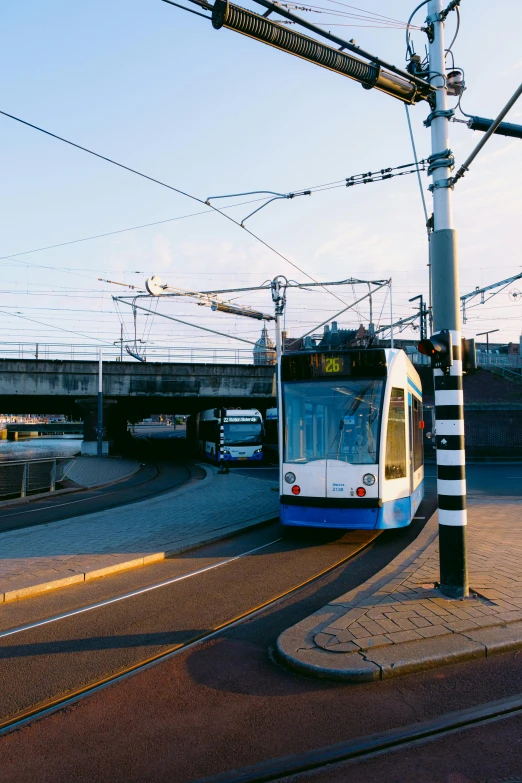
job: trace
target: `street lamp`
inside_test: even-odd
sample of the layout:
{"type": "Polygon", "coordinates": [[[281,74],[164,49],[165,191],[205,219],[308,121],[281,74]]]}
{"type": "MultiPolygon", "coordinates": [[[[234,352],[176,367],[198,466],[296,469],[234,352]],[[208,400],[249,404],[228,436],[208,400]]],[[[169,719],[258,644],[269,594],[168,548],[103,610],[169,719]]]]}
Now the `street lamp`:
{"type": "Polygon", "coordinates": [[[494,333],[499,331],[498,327],[497,329],[488,330],[481,333],[477,333],[477,337],[478,336],[486,335],[486,351],[488,355],[489,353],[489,334],[494,333]]]}

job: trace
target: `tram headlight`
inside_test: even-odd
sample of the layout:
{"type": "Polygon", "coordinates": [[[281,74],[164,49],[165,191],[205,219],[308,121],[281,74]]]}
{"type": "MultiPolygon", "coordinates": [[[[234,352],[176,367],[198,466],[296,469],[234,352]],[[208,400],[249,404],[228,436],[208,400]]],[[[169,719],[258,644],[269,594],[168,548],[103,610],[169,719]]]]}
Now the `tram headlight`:
{"type": "Polygon", "coordinates": [[[363,482],[366,486],[370,486],[374,485],[375,481],[376,480],[374,475],[370,473],[368,473],[363,476],[363,482]]]}
{"type": "Polygon", "coordinates": [[[292,472],[287,472],[284,477],[286,482],[290,484],[294,484],[296,480],[296,475],[292,472]]]}

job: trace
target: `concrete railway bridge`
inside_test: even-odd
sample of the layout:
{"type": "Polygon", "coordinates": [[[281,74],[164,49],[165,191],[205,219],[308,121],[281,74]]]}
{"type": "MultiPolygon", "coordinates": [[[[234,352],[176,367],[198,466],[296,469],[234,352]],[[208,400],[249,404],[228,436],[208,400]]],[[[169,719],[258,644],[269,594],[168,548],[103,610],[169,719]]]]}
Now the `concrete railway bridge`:
{"type": "MultiPolygon", "coordinates": [[[[273,366],[228,364],[170,363],[136,363],[115,361],[103,363],[103,382],[105,438],[114,445],[127,436],[127,421],[138,421],[154,413],[167,412],[179,414],[191,414],[212,407],[254,407],[263,412],[275,404],[275,370],[273,366]]],[[[98,366],[96,361],[18,359],[0,359],[0,411],[4,413],[21,414],[30,412],[71,414],[84,422],[84,442],[96,441],[97,421],[98,366]]]]}

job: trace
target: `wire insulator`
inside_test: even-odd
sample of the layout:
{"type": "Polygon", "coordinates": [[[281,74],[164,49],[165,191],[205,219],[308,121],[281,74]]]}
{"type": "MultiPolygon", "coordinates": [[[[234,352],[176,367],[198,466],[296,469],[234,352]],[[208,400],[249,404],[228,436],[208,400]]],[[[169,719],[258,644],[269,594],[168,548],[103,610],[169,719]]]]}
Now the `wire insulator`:
{"type": "MultiPolygon", "coordinates": [[[[418,86],[393,73],[384,71],[379,66],[365,62],[293,30],[286,29],[281,25],[241,7],[232,4],[225,0],[215,0],[212,13],[212,24],[215,29],[226,27],[338,73],[360,82],[365,89],[375,88],[402,100],[407,103],[413,103],[426,97],[418,86]]],[[[427,83],[426,94],[431,90],[427,83]]]]}

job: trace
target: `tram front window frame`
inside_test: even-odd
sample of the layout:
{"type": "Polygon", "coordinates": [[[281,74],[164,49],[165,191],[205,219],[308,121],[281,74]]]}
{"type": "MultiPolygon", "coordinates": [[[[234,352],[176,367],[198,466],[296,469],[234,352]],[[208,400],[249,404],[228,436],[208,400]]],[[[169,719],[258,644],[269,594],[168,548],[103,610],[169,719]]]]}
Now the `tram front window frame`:
{"type": "Polygon", "coordinates": [[[370,378],[345,378],[347,379],[283,382],[284,434],[283,455],[285,464],[304,464],[321,460],[333,460],[353,464],[378,464],[379,438],[385,380],[370,378]]]}

